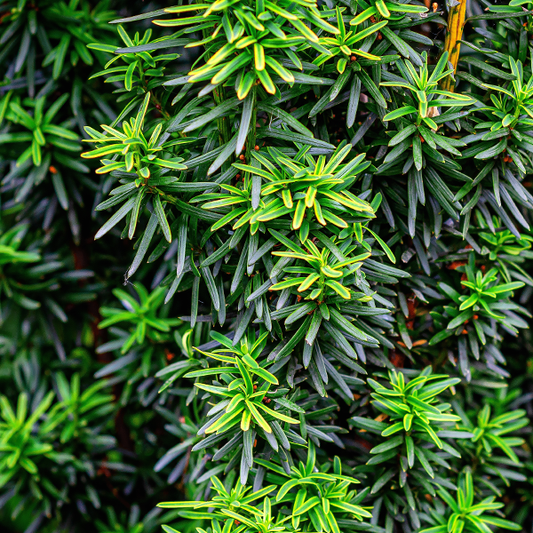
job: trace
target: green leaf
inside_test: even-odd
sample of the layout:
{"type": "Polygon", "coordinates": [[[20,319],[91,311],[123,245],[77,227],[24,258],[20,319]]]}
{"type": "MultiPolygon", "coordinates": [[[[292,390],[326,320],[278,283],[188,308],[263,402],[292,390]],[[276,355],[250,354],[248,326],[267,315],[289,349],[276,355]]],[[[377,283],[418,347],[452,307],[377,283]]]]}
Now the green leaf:
{"type": "Polygon", "coordinates": [[[128,91],[132,91],[133,74],[137,66],[138,61],[134,61],[129,65],[125,75],[124,82],[125,89],[128,91]]]}
{"type": "Polygon", "coordinates": [[[95,240],[100,238],[106,234],[109,231],[129,213],[133,207],[135,203],[135,197],[130,197],[124,204],[100,229],[96,234],[94,238],[95,240]]]}
{"type": "Polygon", "coordinates": [[[169,223],[168,223],[163,206],[160,195],[156,194],[154,197],[154,211],[158,219],[159,225],[162,231],[165,238],[168,242],[172,242],[172,236],[169,223]]]}
{"type": "Polygon", "coordinates": [[[359,78],[368,91],[370,95],[376,102],[379,106],[385,109],[387,108],[387,103],[384,97],[379,90],[377,86],[367,73],[363,70],[362,70],[355,73],[359,78]]]}
{"type": "Polygon", "coordinates": [[[370,452],[372,454],[376,454],[386,452],[395,448],[403,444],[404,440],[404,436],[402,435],[393,438],[379,445],[374,447],[370,452]]]}
{"type": "Polygon", "coordinates": [[[182,130],[185,133],[192,131],[201,127],[224,115],[230,111],[238,107],[242,102],[242,100],[240,100],[236,97],[227,100],[199,118],[192,121],[182,130]]]}
{"type": "MultiPolygon", "coordinates": [[[[417,109],[412,106],[405,106],[388,113],[388,114],[383,117],[383,121],[391,121],[411,113],[416,113],[417,109]]],[[[411,131],[415,131],[416,127],[415,128],[411,131]]],[[[404,133],[406,137],[407,135],[404,133]]],[[[397,144],[398,140],[395,144],[397,144]]]]}
{"type": "Polygon", "coordinates": [[[253,107],[255,103],[254,93],[247,96],[244,100],[242,113],[241,115],[239,131],[236,143],[235,154],[238,155],[242,152],[249,130],[252,116],[253,116],[253,107]]]}
{"type": "Polygon", "coordinates": [[[375,239],[386,254],[390,261],[395,264],[396,263],[396,259],[394,255],[386,243],[374,232],[369,228],[367,226],[365,229],[370,232],[375,239]]]}
{"type": "Polygon", "coordinates": [[[60,76],[62,72],[64,63],[69,46],[70,45],[71,37],[69,33],[64,33],[61,39],[59,44],[56,49],[56,52],[53,67],[53,73],[52,73],[54,80],[57,80],[60,76]]]}

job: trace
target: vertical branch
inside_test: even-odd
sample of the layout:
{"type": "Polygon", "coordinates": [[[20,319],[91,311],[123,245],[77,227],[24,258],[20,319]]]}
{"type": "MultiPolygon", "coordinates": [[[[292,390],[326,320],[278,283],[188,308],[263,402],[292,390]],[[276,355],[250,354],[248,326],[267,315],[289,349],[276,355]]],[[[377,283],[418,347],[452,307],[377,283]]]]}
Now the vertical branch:
{"type": "MultiPolygon", "coordinates": [[[[460,41],[462,38],[463,29],[465,20],[466,8],[467,0],[459,0],[459,4],[452,7],[449,13],[447,30],[445,40],[444,51],[448,52],[449,56],[448,60],[452,65],[455,75],[460,52],[460,41]]],[[[452,91],[454,90],[455,83],[451,76],[449,76],[442,82],[442,89],[452,91]]]]}
{"type": "MultiPolygon", "coordinates": [[[[222,117],[217,119],[217,126],[219,130],[220,141],[221,145],[225,145],[229,142],[231,138],[230,134],[229,121],[227,117],[222,117]]],[[[225,101],[225,93],[224,88],[222,83],[220,86],[214,89],[213,93],[215,102],[217,106],[221,104],[225,101]]]]}
{"type": "Polygon", "coordinates": [[[247,135],[245,145],[245,152],[248,157],[250,157],[250,155],[255,148],[256,142],[257,103],[256,90],[255,84],[250,91],[250,95],[252,99],[252,114],[250,120],[250,124],[247,135]]]}

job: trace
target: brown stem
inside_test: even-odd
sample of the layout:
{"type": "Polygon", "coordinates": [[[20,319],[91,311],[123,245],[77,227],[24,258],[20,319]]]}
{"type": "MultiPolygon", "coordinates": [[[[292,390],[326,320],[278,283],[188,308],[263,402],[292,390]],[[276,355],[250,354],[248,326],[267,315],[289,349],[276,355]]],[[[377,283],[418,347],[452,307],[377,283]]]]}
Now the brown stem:
{"type": "MultiPolygon", "coordinates": [[[[452,64],[455,75],[460,52],[460,41],[462,37],[465,22],[466,8],[466,4],[467,0],[459,0],[459,4],[453,7],[449,12],[448,23],[445,40],[444,51],[449,53],[448,61],[452,64]]],[[[451,76],[449,76],[442,81],[442,89],[454,92],[455,82],[451,76]]]]}

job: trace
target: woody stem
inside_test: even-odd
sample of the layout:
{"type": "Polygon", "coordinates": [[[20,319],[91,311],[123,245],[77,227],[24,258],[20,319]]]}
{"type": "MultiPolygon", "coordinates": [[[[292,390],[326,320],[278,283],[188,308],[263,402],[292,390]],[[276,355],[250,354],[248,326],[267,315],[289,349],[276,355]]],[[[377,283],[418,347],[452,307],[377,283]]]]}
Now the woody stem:
{"type": "MultiPolygon", "coordinates": [[[[449,55],[448,60],[451,64],[455,75],[460,52],[460,41],[462,37],[465,20],[467,0],[459,0],[459,4],[453,6],[449,12],[449,14],[444,49],[449,55]]],[[[455,82],[451,76],[449,76],[442,81],[442,89],[454,92],[455,82]]]]}

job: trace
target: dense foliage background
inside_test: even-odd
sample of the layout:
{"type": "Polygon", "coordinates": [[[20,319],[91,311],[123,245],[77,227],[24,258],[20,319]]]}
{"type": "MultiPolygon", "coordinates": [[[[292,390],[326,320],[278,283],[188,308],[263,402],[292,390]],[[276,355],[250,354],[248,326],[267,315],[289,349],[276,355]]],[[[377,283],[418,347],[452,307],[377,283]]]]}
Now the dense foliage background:
{"type": "Polygon", "coordinates": [[[0,0],[0,530],[18,532],[149,532],[269,533],[291,531],[336,533],[348,531],[454,533],[533,529],[533,482],[530,422],[533,411],[531,316],[533,99],[533,6],[527,0],[432,3],[395,0],[221,0],[192,3],[30,0],[0,0]]]}

